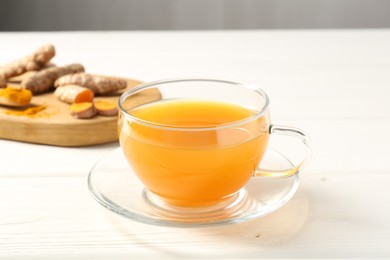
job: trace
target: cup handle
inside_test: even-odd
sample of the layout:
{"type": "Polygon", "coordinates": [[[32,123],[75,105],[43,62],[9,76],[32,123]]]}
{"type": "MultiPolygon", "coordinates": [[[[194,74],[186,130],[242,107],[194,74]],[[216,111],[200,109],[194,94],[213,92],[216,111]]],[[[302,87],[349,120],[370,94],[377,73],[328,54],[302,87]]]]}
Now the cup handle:
{"type": "Polygon", "coordinates": [[[309,137],[305,132],[300,129],[292,127],[287,126],[275,125],[271,125],[269,129],[269,134],[275,134],[289,136],[297,138],[301,140],[306,149],[306,153],[304,159],[298,164],[289,169],[281,170],[266,169],[258,168],[253,175],[255,177],[279,177],[277,178],[285,177],[289,177],[297,174],[304,164],[308,161],[311,156],[312,152],[311,145],[311,141],[309,137]]]}

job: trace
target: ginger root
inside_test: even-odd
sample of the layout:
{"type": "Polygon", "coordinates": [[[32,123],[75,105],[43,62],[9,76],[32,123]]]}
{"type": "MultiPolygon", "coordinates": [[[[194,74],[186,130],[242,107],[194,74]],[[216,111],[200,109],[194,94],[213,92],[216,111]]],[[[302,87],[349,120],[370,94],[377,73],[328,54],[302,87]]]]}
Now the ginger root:
{"type": "Polygon", "coordinates": [[[97,100],[94,103],[94,105],[99,115],[106,116],[116,116],[118,113],[117,102],[113,101],[109,101],[97,100]]]}
{"type": "Polygon", "coordinates": [[[71,115],[79,119],[87,119],[92,117],[96,115],[97,113],[97,112],[92,102],[84,102],[80,103],[75,103],[71,105],[69,107],[71,115]]]}
{"type": "Polygon", "coordinates": [[[94,95],[93,91],[87,88],[81,86],[75,85],[65,85],[55,89],[54,95],[60,100],[69,104],[87,102],[92,102],[94,97],[94,95]]]}
{"type": "Polygon", "coordinates": [[[9,87],[5,87],[7,88],[0,89],[0,104],[2,104],[12,106],[25,106],[29,104],[31,100],[32,96],[32,95],[31,91],[24,89],[20,89],[9,87]]]}
{"type": "Polygon", "coordinates": [[[126,80],[109,77],[106,77],[89,74],[83,73],[77,73],[75,74],[67,75],[60,78],[54,83],[54,87],[71,84],[79,85],[90,89],[96,94],[103,95],[113,93],[119,90],[127,87],[127,82],[126,80]]]}
{"type": "Polygon", "coordinates": [[[30,55],[19,59],[9,63],[1,67],[0,68],[0,88],[6,87],[6,83],[9,78],[20,75],[28,71],[36,70],[40,69],[55,56],[55,49],[53,45],[49,44],[50,45],[45,45],[41,47],[34,52],[30,55]]]}
{"type": "Polygon", "coordinates": [[[45,92],[52,88],[55,81],[62,76],[69,74],[76,73],[84,71],[84,67],[80,64],[71,64],[66,66],[60,67],[50,67],[42,70],[30,77],[25,79],[20,83],[23,88],[31,90],[33,94],[37,94],[45,92]]]}

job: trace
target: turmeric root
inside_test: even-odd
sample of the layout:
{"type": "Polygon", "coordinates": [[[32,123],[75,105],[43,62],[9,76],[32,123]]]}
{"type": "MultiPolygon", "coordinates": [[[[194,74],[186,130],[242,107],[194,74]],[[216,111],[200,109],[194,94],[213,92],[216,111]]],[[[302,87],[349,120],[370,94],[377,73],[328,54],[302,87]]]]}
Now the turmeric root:
{"type": "Polygon", "coordinates": [[[33,94],[37,94],[45,92],[52,88],[55,81],[62,76],[69,74],[80,72],[84,72],[84,67],[80,64],[71,64],[66,66],[60,67],[50,67],[42,70],[30,77],[25,79],[20,83],[23,88],[31,90],[33,94]]]}
{"type": "Polygon", "coordinates": [[[75,103],[71,105],[70,106],[70,111],[71,115],[79,119],[87,119],[92,117],[96,115],[97,113],[97,112],[92,102],[83,102],[81,103],[75,103]]]}
{"type": "MultiPolygon", "coordinates": [[[[33,70],[31,71],[27,71],[24,73],[20,75],[15,76],[7,79],[8,82],[15,83],[19,83],[24,80],[24,79],[32,76],[38,72],[39,71],[33,70]]],[[[41,69],[43,69],[51,67],[55,67],[56,65],[50,62],[44,64],[41,69]]]]}
{"type": "Polygon", "coordinates": [[[94,105],[99,115],[106,116],[115,116],[118,114],[117,103],[118,102],[112,101],[108,101],[98,100],[94,102],[94,105]]]}
{"type": "Polygon", "coordinates": [[[7,84],[7,80],[2,76],[0,74],[0,88],[5,88],[7,84]]]}
{"type": "Polygon", "coordinates": [[[37,70],[41,69],[55,54],[55,50],[54,46],[50,44],[43,46],[30,55],[14,61],[9,63],[5,65],[0,68],[0,88],[6,87],[6,81],[10,78],[25,73],[26,71],[37,70]]]}
{"type": "Polygon", "coordinates": [[[20,75],[7,79],[8,82],[13,83],[18,83],[22,82],[25,78],[28,78],[36,74],[39,71],[28,71],[20,75]]]}
{"type": "Polygon", "coordinates": [[[31,101],[32,95],[31,91],[23,89],[19,89],[10,87],[5,87],[7,88],[0,89],[0,104],[11,106],[19,107],[28,105],[31,101]]]}
{"type": "Polygon", "coordinates": [[[55,81],[55,87],[61,86],[63,85],[74,84],[86,87],[92,90],[96,94],[104,95],[106,94],[113,93],[121,89],[126,88],[127,84],[126,80],[108,77],[99,76],[90,74],[82,73],[73,74],[64,76],[55,81]]]}
{"type": "Polygon", "coordinates": [[[58,99],[62,101],[70,104],[74,103],[91,102],[93,101],[94,95],[93,91],[87,88],[81,86],[75,85],[65,85],[55,89],[54,95],[59,98],[58,99]]]}

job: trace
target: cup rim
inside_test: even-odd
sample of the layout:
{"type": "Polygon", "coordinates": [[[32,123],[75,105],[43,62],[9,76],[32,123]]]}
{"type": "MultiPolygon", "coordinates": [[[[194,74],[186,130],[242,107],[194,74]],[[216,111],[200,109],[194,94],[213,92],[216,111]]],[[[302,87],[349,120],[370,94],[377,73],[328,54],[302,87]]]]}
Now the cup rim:
{"type": "Polygon", "coordinates": [[[124,92],[120,97],[118,101],[118,106],[121,112],[127,117],[139,124],[149,127],[156,128],[164,130],[183,131],[207,131],[230,128],[244,124],[259,118],[267,109],[269,105],[269,99],[267,94],[260,88],[255,85],[246,82],[222,79],[208,78],[197,78],[194,77],[190,78],[178,78],[166,79],[142,83],[139,85],[124,92]],[[261,95],[264,99],[264,105],[255,113],[243,119],[234,121],[228,123],[215,126],[202,127],[192,126],[173,126],[171,125],[158,123],[138,118],[130,114],[123,108],[122,104],[126,98],[142,90],[153,86],[157,87],[159,85],[168,83],[185,82],[188,81],[203,81],[223,83],[231,84],[240,85],[249,89],[256,93],[261,95]]]}

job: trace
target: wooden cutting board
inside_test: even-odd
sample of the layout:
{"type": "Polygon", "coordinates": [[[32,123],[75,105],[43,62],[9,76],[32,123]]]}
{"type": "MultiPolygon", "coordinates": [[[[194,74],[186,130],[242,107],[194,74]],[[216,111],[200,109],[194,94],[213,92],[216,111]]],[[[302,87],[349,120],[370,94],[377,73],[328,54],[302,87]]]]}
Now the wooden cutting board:
{"type": "MultiPolygon", "coordinates": [[[[6,113],[7,110],[22,110],[27,108],[13,108],[0,105],[0,139],[5,139],[25,142],[58,146],[86,146],[114,142],[118,140],[117,125],[117,116],[113,117],[96,116],[90,119],[77,119],[70,115],[69,110],[69,105],[60,101],[51,92],[45,94],[33,96],[30,106],[41,105],[47,106],[45,109],[32,116],[18,116],[6,113]]],[[[140,94],[134,96],[131,101],[136,105],[160,99],[160,92],[156,89],[151,89],[140,94]]],[[[117,101],[124,91],[108,97],[95,97],[96,100],[113,100],[117,101]]],[[[128,86],[126,90],[138,85],[143,82],[126,78],[128,82],[128,86]]]]}

